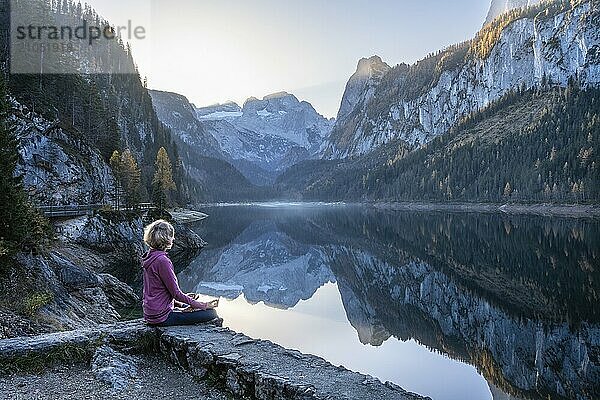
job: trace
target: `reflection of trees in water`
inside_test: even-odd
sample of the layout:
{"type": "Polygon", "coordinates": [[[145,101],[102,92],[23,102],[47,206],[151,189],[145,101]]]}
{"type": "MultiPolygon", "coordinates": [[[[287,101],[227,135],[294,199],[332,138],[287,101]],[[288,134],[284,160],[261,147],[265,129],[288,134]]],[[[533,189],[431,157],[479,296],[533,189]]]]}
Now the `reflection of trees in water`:
{"type": "Polygon", "coordinates": [[[288,219],[280,226],[296,239],[324,245],[333,244],[356,246],[369,251],[378,257],[399,266],[411,259],[422,260],[452,276],[465,288],[474,291],[516,316],[535,317],[551,320],[565,320],[575,323],[581,320],[600,321],[599,297],[600,293],[600,223],[596,220],[587,220],[530,216],[510,216],[499,214],[429,213],[373,211],[351,212],[351,210],[332,212],[324,211],[302,220],[288,219]]]}
{"type": "Polygon", "coordinates": [[[600,308],[596,307],[600,300],[600,222],[596,220],[531,216],[512,216],[501,214],[444,213],[440,212],[395,212],[354,207],[334,208],[274,209],[255,207],[223,207],[209,209],[209,220],[198,223],[194,229],[209,242],[208,248],[217,248],[225,246],[241,234],[250,224],[259,220],[270,221],[293,238],[306,244],[322,246],[333,245],[356,246],[369,251],[381,259],[400,265],[410,260],[422,260],[450,275],[466,289],[473,291],[516,316],[542,318],[546,320],[565,320],[575,324],[581,320],[600,321],[600,308]]]}
{"type": "MultiPolygon", "coordinates": [[[[349,287],[363,304],[363,316],[354,308],[356,321],[352,322],[361,336],[361,323],[368,320],[373,326],[382,325],[390,333],[402,340],[414,339],[430,348],[475,365],[487,380],[507,393],[526,398],[592,398],[600,383],[599,376],[597,308],[598,278],[598,223],[593,221],[481,214],[430,214],[368,212],[317,217],[314,224],[289,221],[286,226],[300,240],[323,240],[322,245],[331,248],[331,267],[340,285],[349,287]],[[573,322],[576,317],[579,323],[571,328],[557,321],[573,322]],[[310,231],[317,226],[327,226],[326,233],[310,231]],[[591,260],[591,268],[580,260],[591,260]],[[488,301],[501,308],[487,307],[488,301]]],[[[372,328],[361,341],[378,345],[388,334],[372,328]]]]}
{"type": "Polygon", "coordinates": [[[476,366],[492,384],[509,393],[528,398],[574,396],[591,399],[600,382],[598,328],[599,312],[598,308],[600,248],[600,222],[591,220],[486,214],[391,212],[356,208],[338,209],[278,210],[221,209],[217,216],[218,227],[211,234],[235,238],[254,220],[265,219],[299,243],[321,248],[338,282],[348,317],[364,343],[380,344],[392,334],[402,340],[414,339],[430,348],[476,366]],[[489,307],[488,302],[499,307],[489,307]]]}
{"type": "Polygon", "coordinates": [[[390,264],[361,250],[342,247],[331,249],[332,267],[337,279],[350,322],[357,329],[361,342],[377,345],[391,335],[403,340],[413,339],[429,348],[475,366],[490,383],[506,392],[519,397],[536,399],[551,398],[594,398],[592,394],[600,389],[600,361],[597,355],[600,337],[600,326],[583,321],[574,332],[566,323],[541,324],[538,320],[528,318],[516,319],[500,309],[489,305],[486,299],[464,290],[453,279],[423,262],[409,262],[401,266],[390,264]],[[365,322],[370,324],[371,328],[365,327],[365,322]]]}

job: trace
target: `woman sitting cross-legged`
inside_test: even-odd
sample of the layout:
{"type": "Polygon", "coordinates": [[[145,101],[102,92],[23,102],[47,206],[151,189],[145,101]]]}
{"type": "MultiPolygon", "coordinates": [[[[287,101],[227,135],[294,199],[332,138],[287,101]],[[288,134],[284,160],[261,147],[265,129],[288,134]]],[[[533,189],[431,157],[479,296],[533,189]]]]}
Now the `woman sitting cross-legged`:
{"type": "Polygon", "coordinates": [[[147,226],[144,232],[144,241],[151,249],[143,256],[143,311],[145,320],[149,325],[160,326],[189,325],[204,322],[212,322],[218,324],[222,322],[214,309],[218,306],[218,300],[214,300],[208,303],[198,301],[196,294],[186,295],[180,290],[172,263],[168,256],[166,251],[172,248],[174,237],[174,229],[171,224],[163,220],[158,220],[147,226]]]}

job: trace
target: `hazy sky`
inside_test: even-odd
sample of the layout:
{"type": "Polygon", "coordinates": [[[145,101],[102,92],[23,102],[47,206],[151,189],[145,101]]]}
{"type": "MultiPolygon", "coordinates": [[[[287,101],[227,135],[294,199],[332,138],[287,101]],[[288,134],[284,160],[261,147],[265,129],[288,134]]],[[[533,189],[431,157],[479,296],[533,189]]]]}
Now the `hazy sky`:
{"type": "Polygon", "coordinates": [[[241,104],[249,96],[259,97],[284,90],[312,103],[319,112],[329,117],[336,115],[346,82],[355,69],[359,59],[377,54],[391,66],[405,61],[412,63],[430,53],[451,44],[471,38],[483,23],[490,1],[484,0],[214,0],[89,0],[90,4],[114,24],[125,24],[128,20],[147,29],[147,39],[131,43],[142,76],[147,76],[150,88],[182,93],[198,106],[233,100],[241,104]]]}

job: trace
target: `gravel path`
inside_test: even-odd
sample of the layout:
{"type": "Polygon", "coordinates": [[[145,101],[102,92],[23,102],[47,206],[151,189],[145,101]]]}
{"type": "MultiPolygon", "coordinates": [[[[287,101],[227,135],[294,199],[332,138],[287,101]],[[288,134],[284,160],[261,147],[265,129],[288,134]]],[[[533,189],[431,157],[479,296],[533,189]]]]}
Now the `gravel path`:
{"type": "Polygon", "coordinates": [[[93,399],[165,399],[224,400],[230,400],[234,397],[206,385],[206,383],[196,381],[189,375],[170,364],[160,357],[137,356],[139,376],[131,382],[129,386],[121,391],[117,391],[107,384],[96,379],[94,375],[86,365],[77,365],[68,367],[62,366],[41,375],[26,375],[20,374],[0,377],[0,400],[26,400],[93,399]]]}

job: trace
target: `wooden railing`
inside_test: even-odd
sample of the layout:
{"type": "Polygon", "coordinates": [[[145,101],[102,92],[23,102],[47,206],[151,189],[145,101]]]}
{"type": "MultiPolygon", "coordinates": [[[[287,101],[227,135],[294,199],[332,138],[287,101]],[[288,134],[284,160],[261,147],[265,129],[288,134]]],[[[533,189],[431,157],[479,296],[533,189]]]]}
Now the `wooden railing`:
{"type": "MultiPolygon", "coordinates": [[[[107,207],[112,210],[116,210],[116,208],[103,204],[85,204],[83,205],[61,205],[57,206],[53,205],[43,205],[39,207],[42,214],[48,218],[60,218],[84,216],[93,214],[94,212],[107,207]]],[[[132,207],[120,207],[118,211],[146,211],[158,208],[152,203],[140,203],[132,207]]]]}

